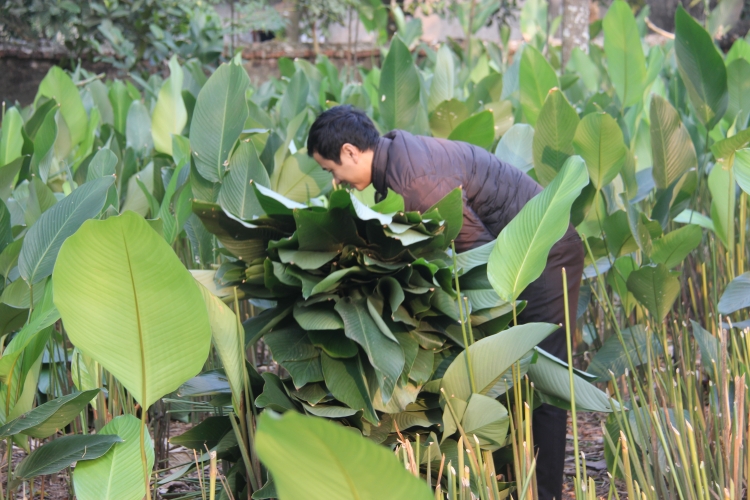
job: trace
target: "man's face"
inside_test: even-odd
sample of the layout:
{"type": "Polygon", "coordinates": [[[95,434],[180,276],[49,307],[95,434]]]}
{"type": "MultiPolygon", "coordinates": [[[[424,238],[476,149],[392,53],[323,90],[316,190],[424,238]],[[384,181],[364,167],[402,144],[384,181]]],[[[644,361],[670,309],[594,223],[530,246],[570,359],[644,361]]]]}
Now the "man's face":
{"type": "Polygon", "coordinates": [[[363,190],[371,183],[372,175],[372,151],[361,152],[356,146],[347,143],[342,146],[340,156],[340,163],[322,157],[317,151],[313,153],[313,157],[320,166],[325,170],[331,173],[338,184],[346,184],[358,190],[363,190]]]}

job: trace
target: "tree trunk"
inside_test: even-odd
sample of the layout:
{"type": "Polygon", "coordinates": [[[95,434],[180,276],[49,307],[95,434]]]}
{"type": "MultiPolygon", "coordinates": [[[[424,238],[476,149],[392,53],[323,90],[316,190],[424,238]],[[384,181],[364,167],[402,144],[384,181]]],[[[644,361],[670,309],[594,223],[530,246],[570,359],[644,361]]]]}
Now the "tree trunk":
{"type": "Polygon", "coordinates": [[[288,42],[297,43],[300,41],[300,8],[296,1],[290,3],[290,8],[287,12],[288,15],[286,27],[286,36],[288,42]]]}
{"type": "Polygon", "coordinates": [[[563,67],[566,65],[572,51],[576,46],[588,54],[589,30],[590,0],[563,0],[563,6],[562,29],[562,61],[563,67]]]}

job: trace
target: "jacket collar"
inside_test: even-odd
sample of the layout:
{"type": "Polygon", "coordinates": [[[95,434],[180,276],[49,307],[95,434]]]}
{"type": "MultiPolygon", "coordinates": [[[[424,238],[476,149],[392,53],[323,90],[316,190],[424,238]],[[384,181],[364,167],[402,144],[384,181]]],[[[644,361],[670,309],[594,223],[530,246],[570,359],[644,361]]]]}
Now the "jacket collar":
{"type": "Polygon", "coordinates": [[[387,193],[386,179],[389,150],[392,140],[389,136],[390,134],[387,135],[380,138],[378,143],[375,148],[373,157],[372,172],[372,183],[375,189],[380,195],[385,196],[387,193]]]}

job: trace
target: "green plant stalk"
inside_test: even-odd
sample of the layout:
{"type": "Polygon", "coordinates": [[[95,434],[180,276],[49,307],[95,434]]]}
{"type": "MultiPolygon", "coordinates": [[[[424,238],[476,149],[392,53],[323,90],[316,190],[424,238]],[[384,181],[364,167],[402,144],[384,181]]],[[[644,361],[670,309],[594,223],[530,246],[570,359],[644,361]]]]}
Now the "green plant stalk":
{"type": "MultiPolygon", "coordinates": [[[[141,418],[140,439],[141,457],[146,493],[146,500],[151,500],[150,481],[150,473],[148,468],[145,445],[145,439],[147,415],[148,410],[145,407],[141,407],[141,418]]],[[[144,383],[143,394],[146,394],[145,387],[145,381],[144,383]]]]}
{"type": "Polygon", "coordinates": [[[672,430],[674,435],[681,464],[681,469],[685,478],[685,483],[688,499],[693,500],[695,497],[695,493],[692,488],[697,485],[696,480],[691,475],[691,470],[685,449],[682,436],[676,427],[672,426],[672,430]]]}
{"type": "Polygon", "coordinates": [[[452,499],[456,499],[456,488],[455,479],[456,477],[454,468],[452,466],[452,462],[449,461],[447,468],[448,493],[448,497],[452,499]]]}
{"type": "Polygon", "coordinates": [[[623,432],[621,431],[619,440],[622,445],[621,449],[624,463],[623,472],[627,488],[628,494],[628,498],[639,498],[635,494],[632,475],[631,471],[629,455],[629,450],[627,445],[628,441],[623,432]]]}
{"type": "Polygon", "coordinates": [[[529,489],[531,485],[531,480],[534,475],[536,464],[536,459],[534,458],[531,463],[531,467],[524,480],[523,487],[519,498],[523,498],[529,493],[529,489]]]}
{"type": "MultiPolygon", "coordinates": [[[[633,375],[634,385],[640,401],[648,401],[645,397],[640,383],[636,377],[637,372],[635,366],[628,350],[614,312],[614,308],[607,294],[602,293],[606,301],[602,301],[597,292],[597,299],[605,310],[605,316],[609,318],[620,343],[623,348],[630,370],[633,375]]],[[[597,281],[602,290],[606,290],[604,280],[599,270],[587,239],[582,238],[588,253],[593,262],[593,266],[597,276],[597,281]]],[[[642,421],[641,412],[636,412],[636,422],[643,435],[647,435],[646,429],[649,429],[642,421]]],[[[647,483],[644,479],[644,484],[654,484],[653,478],[649,478],[652,480],[647,483]]],[[[613,384],[617,392],[617,384],[613,379],[613,384]]],[[[632,436],[629,432],[628,438],[632,441],[632,436]]],[[[623,401],[619,397],[619,403],[623,405],[623,401]]],[[[650,476],[650,469],[646,468],[647,472],[650,476]]]]}
{"type": "Polygon", "coordinates": [[[572,430],[574,439],[574,453],[575,461],[577,490],[576,494],[580,494],[581,470],[579,459],[580,455],[578,442],[577,419],[575,397],[574,378],[572,354],[572,345],[569,310],[569,303],[566,268],[562,269],[563,288],[565,315],[566,345],[569,377],[572,426],[572,430]]]}
{"type": "MultiPolygon", "coordinates": [[[[623,455],[628,442],[635,443],[634,439],[628,418],[625,413],[625,404],[613,374],[610,372],[612,379],[614,389],[616,398],[620,406],[619,412],[615,410],[613,413],[618,422],[619,427],[624,430],[626,439],[623,443],[623,455]]],[[[647,481],[636,453],[634,456],[636,466],[634,467],[638,480],[645,484],[655,484],[647,481]]],[[[623,475],[627,469],[628,474],[632,474],[630,459],[626,466],[623,461],[623,475]]],[[[636,418],[643,412],[636,412],[636,418]]]]}
{"type": "MultiPolygon", "coordinates": [[[[253,468],[250,459],[246,446],[239,446],[242,458],[244,462],[245,466],[253,491],[256,491],[260,488],[253,472],[253,468]]],[[[236,416],[230,413],[229,415],[229,419],[234,431],[236,436],[242,436],[241,432],[240,427],[235,420],[236,416]]]]}
{"type": "Polygon", "coordinates": [[[661,423],[656,412],[653,412],[652,416],[655,428],[656,428],[659,438],[665,451],[665,455],[667,459],[671,474],[674,481],[674,485],[677,490],[680,499],[684,500],[685,497],[682,491],[674,462],[673,462],[671,454],[666,452],[666,451],[670,449],[668,445],[662,429],[661,423]]]}
{"type": "Polygon", "coordinates": [[[464,471],[465,463],[463,443],[465,438],[463,432],[462,435],[459,439],[457,447],[458,455],[458,471],[457,478],[458,476],[459,497],[461,500],[465,500],[465,491],[463,477],[464,479],[464,471]]]}
{"type": "Polygon", "coordinates": [[[746,191],[741,191],[740,200],[740,206],[739,229],[740,234],[739,241],[739,245],[736,262],[737,262],[737,274],[740,275],[744,273],[744,269],[746,254],[745,255],[746,241],[746,229],[747,211],[748,197],[746,191]]]}
{"type": "MultiPolygon", "coordinates": [[[[451,245],[453,257],[453,270],[457,296],[457,304],[459,309],[459,313],[464,344],[465,348],[465,358],[470,381],[471,389],[472,393],[476,393],[476,385],[469,350],[470,343],[469,345],[464,314],[461,298],[461,294],[457,270],[457,260],[455,246],[455,244],[452,240],[451,245]]],[[[461,473],[459,470],[459,476],[461,473]]]]}
{"type": "Polygon", "coordinates": [[[687,434],[691,458],[691,465],[693,469],[693,475],[696,482],[698,497],[703,500],[709,500],[707,496],[709,488],[709,485],[703,483],[703,474],[701,474],[701,467],[698,458],[697,451],[697,447],[694,430],[690,423],[686,421],[687,434]]]}

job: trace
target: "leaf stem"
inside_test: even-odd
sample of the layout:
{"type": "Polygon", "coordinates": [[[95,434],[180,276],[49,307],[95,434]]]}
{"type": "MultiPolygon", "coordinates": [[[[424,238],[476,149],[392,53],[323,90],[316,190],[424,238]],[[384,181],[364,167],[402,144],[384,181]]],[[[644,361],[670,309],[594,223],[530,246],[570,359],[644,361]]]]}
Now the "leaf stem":
{"type": "Polygon", "coordinates": [[[141,456],[145,490],[146,492],[146,500],[151,500],[150,483],[150,473],[148,469],[145,442],[145,438],[147,414],[147,408],[141,406],[141,419],[140,440],[141,456]]]}
{"type": "Polygon", "coordinates": [[[458,276],[457,265],[457,260],[455,246],[455,242],[451,240],[451,245],[453,260],[453,271],[457,297],[457,303],[459,310],[459,314],[465,350],[465,358],[470,381],[471,391],[472,393],[476,393],[476,385],[472,367],[469,349],[469,340],[467,335],[466,322],[463,305],[462,306],[461,294],[458,276]]]}

